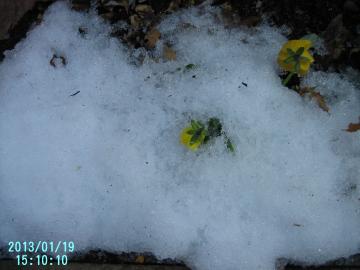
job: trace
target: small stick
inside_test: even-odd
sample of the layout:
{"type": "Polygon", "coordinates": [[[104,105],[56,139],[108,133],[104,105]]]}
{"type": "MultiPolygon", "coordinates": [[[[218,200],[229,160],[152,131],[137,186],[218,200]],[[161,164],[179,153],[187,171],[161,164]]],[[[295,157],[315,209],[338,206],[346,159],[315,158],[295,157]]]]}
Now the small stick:
{"type": "Polygon", "coordinates": [[[81,92],[79,91],[75,92],[75,93],[70,95],[70,96],[74,96],[78,94],[79,93],[81,92]]]}

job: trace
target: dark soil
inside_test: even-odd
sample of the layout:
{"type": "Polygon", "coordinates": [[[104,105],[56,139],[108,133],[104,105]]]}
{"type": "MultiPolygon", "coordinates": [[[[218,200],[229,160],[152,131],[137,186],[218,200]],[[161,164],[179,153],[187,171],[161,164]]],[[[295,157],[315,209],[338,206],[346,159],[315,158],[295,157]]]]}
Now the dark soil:
{"type": "Polygon", "coordinates": [[[73,262],[101,263],[104,264],[139,264],[138,260],[139,256],[143,256],[144,260],[141,264],[152,265],[165,265],[182,266],[186,265],[182,262],[177,260],[171,259],[166,259],[160,260],[155,257],[152,253],[122,252],[118,253],[114,253],[102,250],[91,250],[87,252],[75,255],[71,260],[73,262]]]}
{"type": "Polygon", "coordinates": [[[300,262],[286,262],[286,260],[280,259],[278,262],[278,269],[281,270],[351,270],[360,269],[360,254],[356,254],[358,255],[354,255],[347,258],[341,258],[331,261],[328,262],[322,265],[310,265],[304,266],[304,264],[300,262]]]}
{"type": "MultiPolygon", "coordinates": [[[[256,25],[264,15],[273,23],[278,26],[285,25],[290,29],[288,39],[297,39],[309,33],[314,33],[324,38],[329,54],[324,56],[315,55],[314,69],[327,70],[331,68],[336,71],[349,66],[360,70],[360,0],[335,0],[329,1],[323,0],[214,0],[213,4],[220,6],[228,5],[232,9],[228,16],[236,14],[245,25],[250,26],[256,25]]],[[[113,34],[131,47],[136,48],[143,47],[147,48],[146,33],[154,27],[163,15],[189,6],[201,3],[205,0],[136,0],[133,5],[125,7],[122,3],[127,1],[96,0],[98,14],[113,23],[120,21],[126,21],[131,27],[125,30],[115,30],[113,34]],[[109,4],[110,2],[119,3],[115,5],[109,4]],[[138,9],[141,4],[142,10],[138,9]]],[[[47,2],[38,2],[34,8],[26,14],[20,21],[9,33],[9,38],[0,42],[0,62],[3,58],[5,50],[11,49],[24,37],[31,26],[40,21],[44,11],[53,1],[47,2]]],[[[72,0],[73,9],[80,11],[89,11],[91,0],[72,0]]]]}
{"type": "Polygon", "coordinates": [[[9,32],[9,38],[0,41],[0,62],[4,59],[4,51],[13,49],[17,43],[21,40],[26,37],[26,34],[29,30],[34,24],[40,24],[41,20],[43,14],[47,8],[53,1],[49,1],[47,2],[37,2],[33,8],[29,11],[25,13],[25,14],[15,26],[9,32]]]}
{"type": "Polygon", "coordinates": [[[298,39],[307,34],[314,33],[324,38],[326,47],[329,51],[329,55],[323,56],[315,55],[316,63],[315,68],[325,70],[331,67],[339,69],[349,65],[356,69],[360,69],[360,0],[334,0],[330,1],[324,0],[260,0],[256,1],[252,0],[218,0],[214,2],[219,5],[228,2],[239,16],[243,18],[266,15],[276,26],[286,25],[290,30],[289,39],[298,39]]]}
{"type": "MultiPolygon", "coordinates": [[[[70,262],[86,263],[103,264],[133,264],[152,265],[175,266],[187,267],[181,260],[167,259],[159,260],[152,253],[146,252],[142,253],[134,252],[111,252],[99,249],[96,250],[91,250],[87,251],[77,252],[70,256],[69,254],[70,262]]],[[[15,255],[7,252],[5,247],[0,249],[0,260],[15,260],[15,255]]],[[[33,255],[33,253],[28,253],[29,256],[33,255]]]]}

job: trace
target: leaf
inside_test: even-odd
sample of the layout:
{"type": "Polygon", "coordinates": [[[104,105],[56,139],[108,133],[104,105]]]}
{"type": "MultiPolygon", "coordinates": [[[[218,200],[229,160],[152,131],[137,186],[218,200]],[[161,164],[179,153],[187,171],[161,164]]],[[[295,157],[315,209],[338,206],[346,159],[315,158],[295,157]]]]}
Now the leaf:
{"type": "Polygon", "coordinates": [[[288,48],[287,49],[287,54],[288,52],[289,56],[294,57],[296,54],[292,49],[288,48]]]}
{"type": "Polygon", "coordinates": [[[303,95],[309,94],[310,98],[311,98],[315,99],[318,105],[323,111],[328,112],[329,112],[329,108],[325,100],[324,96],[321,95],[320,92],[316,92],[315,89],[315,87],[304,87],[300,89],[299,88],[298,94],[299,92],[300,96],[305,96],[303,95]]]}
{"type": "Polygon", "coordinates": [[[189,65],[188,63],[185,67],[186,70],[190,70],[196,67],[196,65],[191,63],[189,65]]]}
{"type": "Polygon", "coordinates": [[[192,135],[196,132],[194,130],[190,130],[186,132],[187,134],[192,135]]]}
{"type": "Polygon", "coordinates": [[[329,107],[328,107],[324,98],[319,92],[315,92],[315,90],[312,95],[313,99],[314,97],[318,105],[323,111],[328,112],[329,112],[329,107]]]}
{"type": "Polygon", "coordinates": [[[139,16],[135,14],[133,15],[131,15],[130,18],[130,22],[131,26],[135,29],[138,29],[139,28],[141,24],[141,20],[139,16]]]}
{"type": "Polygon", "coordinates": [[[318,105],[323,111],[328,112],[329,112],[329,108],[326,103],[325,99],[320,93],[315,91],[315,87],[307,87],[308,90],[311,97],[315,99],[318,105]]]}
{"type": "Polygon", "coordinates": [[[203,132],[203,129],[201,128],[199,129],[197,129],[192,137],[191,136],[190,145],[191,145],[197,142],[198,142],[199,138],[200,139],[203,132]]]}
{"type": "Polygon", "coordinates": [[[140,4],[135,7],[135,12],[142,14],[141,13],[147,14],[145,13],[154,13],[154,12],[151,6],[149,5],[144,4],[140,4]]]}
{"type": "Polygon", "coordinates": [[[221,135],[222,127],[222,126],[219,119],[217,118],[210,118],[208,122],[208,135],[211,139],[211,137],[216,137],[221,135]]]}
{"type": "Polygon", "coordinates": [[[349,124],[347,129],[345,130],[348,132],[355,132],[359,130],[360,130],[360,117],[359,119],[359,123],[351,123],[349,124]]]}
{"type": "Polygon", "coordinates": [[[198,127],[198,126],[195,120],[191,120],[191,126],[195,131],[198,127]]]}
{"type": "Polygon", "coordinates": [[[285,64],[289,64],[294,63],[294,59],[293,56],[290,56],[283,61],[285,64]]]}
{"type": "Polygon", "coordinates": [[[144,264],[145,260],[145,257],[142,255],[140,255],[136,257],[135,262],[136,263],[140,264],[144,264]]]}
{"type": "Polygon", "coordinates": [[[299,74],[300,68],[300,63],[298,61],[295,63],[294,72],[298,74],[299,74]]]}
{"type": "Polygon", "coordinates": [[[301,48],[298,48],[295,54],[298,56],[301,56],[304,52],[305,48],[303,47],[299,47],[301,48]]]}
{"type": "Polygon", "coordinates": [[[166,60],[168,60],[172,61],[176,60],[176,52],[169,47],[165,45],[163,49],[163,55],[166,60]]]}
{"type": "Polygon", "coordinates": [[[225,142],[227,149],[232,152],[235,152],[235,150],[234,146],[229,138],[226,137],[225,142]]]}
{"type": "Polygon", "coordinates": [[[155,48],[156,44],[159,39],[161,35],[161,34],[156,28],[152,28],[145,36],[146,46],[151,49],[155,48]]]}

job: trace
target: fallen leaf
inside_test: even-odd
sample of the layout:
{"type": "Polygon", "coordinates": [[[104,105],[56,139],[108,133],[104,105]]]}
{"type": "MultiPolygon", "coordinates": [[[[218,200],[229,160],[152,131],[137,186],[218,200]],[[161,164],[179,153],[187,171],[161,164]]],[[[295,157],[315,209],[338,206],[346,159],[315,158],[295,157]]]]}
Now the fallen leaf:
{"type": "Polygon", "coordinates": [[[185,67],[185,70],[188,70],[186,71],[196,68],[196,65],[191,63],[189,65],[188,63],[185,67]]]}
{"type": "Polygon", "coordinates": [[[239,23],[241,25],[243,25],[249,27],[253,27],[258,25],[261,21],[261,17],[259,16],[248,16],[250,17],[245,17],[245,18],[240,20],[239,23]]]}
{"type": "Polygon", "coordinates": [[[315,91],[315,87],[303,87],[298,90],[298,92],[300,95],[301,96],[305,96],[303,95],[309,94],[310,98],[314,98],[321,109],[326,112],[329,112],[329,107],[328,107],[324,97],[320,93],[315,91]]]}
{"type": "Polygon", "coordinates": [[[181,0],[175,0],[171,1],[166,11],[169,12],[173,12],[179,9],[181,5],[181,0]]]}
{"type": "Polygon", "coordinates": [[[360,130],[360,117],[359,119],[359,123],[351,123],[349,124],[347,129],[345,130],[348,132],[355,132],[359,130],[360,130]]]}
{"type": "Polygon", "coordinates": [[[166,60],[168,60],[172,61],[176,60],[176,52],[169,47],[165,45],[163,51],[163,55],[166,60]]]}
{"type": "Polygon", "coordinates": [[[90,8],[90,1],[88,0],[72,0],[72,9],[76,10],[77,11],[88,11],[90,8]]]}
{"type": "Polygon", "coordinates": [[[140,4],[136,6],[135,9],[136,12],[142,15],[143,14],[150,14],[154,13],[154,12],[151,6],[149,5],[144,4],[140,4]]]}
{"type": "Polygon", "coordinates": [[[140,255],[136,257],[135,263],[142,264],[144,264],[145,258],[143,255],[140,255]]]}
{"type": "Polygon", "coordinates": [[[59,56],[55,54],[53,54],[53,57],[51,59],[49,63],[51,63],[49,64],[55,68],[58,66],[58,62],[60,61],[63,66],[66,66],[67,62],[64,56],[59,56]]]}
{"type": "Polygon", "coordinates": [[[118,7],[118,6],[122,7],[126,10],[127,14],[129,9],[129,4],[127,0],[120,0],[116,1],[113,0],[109,1],[103,4],[106,7],[118,7]]]}
{"type": "Polygon", "coordinates": [[[310,95],[316,100],[319,107],[326,112],[329,112],[329,107],[328,107],[324,98],[319,92],[315,92],[315,91],[310,95]]]}
{"type": "Polygon", "coordinates": [[[146,46],[150,49],[151,49],[155,48],[156,44],[159,39],[161,35],[161,34],[156,28],[152,28],[145,36],[145,38],[146,46]]]}
{"type": "Polygon", "coordinates": [[[140,27],[141,21],[141,20],[139,16],[135,14],[136,15],[131,15],[130,18],[130,23],[132,27],[136,29],[140,27]]]}
{"type": "Polygon", "coordinates": [[[114,13],[112,12],[109,12],[101,14],[101,18],[102,16],[103,18],[111,21],[114,17],[114,13]]]}

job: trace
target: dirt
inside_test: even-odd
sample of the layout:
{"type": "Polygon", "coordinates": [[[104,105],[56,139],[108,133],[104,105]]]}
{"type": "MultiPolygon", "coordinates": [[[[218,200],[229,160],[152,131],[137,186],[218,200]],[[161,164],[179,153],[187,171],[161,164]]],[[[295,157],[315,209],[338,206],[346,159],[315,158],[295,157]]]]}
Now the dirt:
{"type": "Polygon", "coordinates": [[[10,50],[14,48],[17,43],[21,40],[26,37],[26,33],[30,30],[31,27],[37,24],[41,24],[42,16],[46,9],[53,1],[49,0],[44,2],[42,1],[35,4],[33,8],[26,12],[22,17],[17,23],[17,24],[8,31],[7,38],[0,40],[0,63],[4,58],[4,53],[6,50],[10,50]]]}
{"type": "MultiPolygon", "coordinates": [[[[216,0],[212,3],[226,10],[225,15],[233,19],[235,14],[240,23],[251,27],[257,25],[263,17],[269,18],[270,23],[278,26],[286,25],[289,30],[288,39],[298,39],[307,34],[312,33],[322,36],[329,53],[325,55],[314,55],[315,60],[314,68],[318,70],[329,70],[338,71],[348,66],[360,70],[360,0],[335,0],[331,1],[323,0],[314,1],[310,0],[216,0]]],[[[130,27],[126,29],[114,30],[112,35],[117,37],[132,48],[147,47],[146,33],[152,30],[164,15],[189,6],[201,4],[204,0],[140,0],[134,1],[118,0],[114,1],[106,0],[96,0],[98,14],[110,22],[115,23],[119,21],[125,21],[130,27]]],[[[7,40],[0,40],[0,62],[3,58],[5,50],[11,49],[23,38],[34,23],[40,23],[43,12],[54,0],[46,2],[38,2],[32,10],[26,13],[16,26],[10,31],[7,40]]],[[[72,0],[73,9],[86,12],[90,9],[90,0],[72,0]]]]}
{"type": "Polygon", "coordinates": [[[181,266],[186,266],[182,261],[171,259],[166,259],[160,260],[156,258],[153,254],[148,252],[144,253],[130,252],[126,252],[114,253],[98,249],[99,250],[92,250],[85,252],[77,254],[70,260],[76,262],[100,263],[113,264],[135,264],[158,265],[181,266]]]}
{"type": "MultiPolygon", "coordinates": [[[[298,39],[307,34],[314,33],[325,39],[325,44],[329,52],[326,56],[315,55],[316,63],[315,68],[322,70],[327,70],[331,68],[338,70],[351,65],[353,68],[360,69],[360,0],[334,0],[330,1],[324,0],[318,0],[314,1],[308,0],[231,0],[229,2],[231,6],[240,17],[245,18],[250,18],[256,16],[266,16],[275,25],[279,26],[286,25],[290,30],[288,37],[290,39],[298,39]]],[[[219,5],[228,2],[223,0],[219,0],[215,2],[219,5]]]]}

